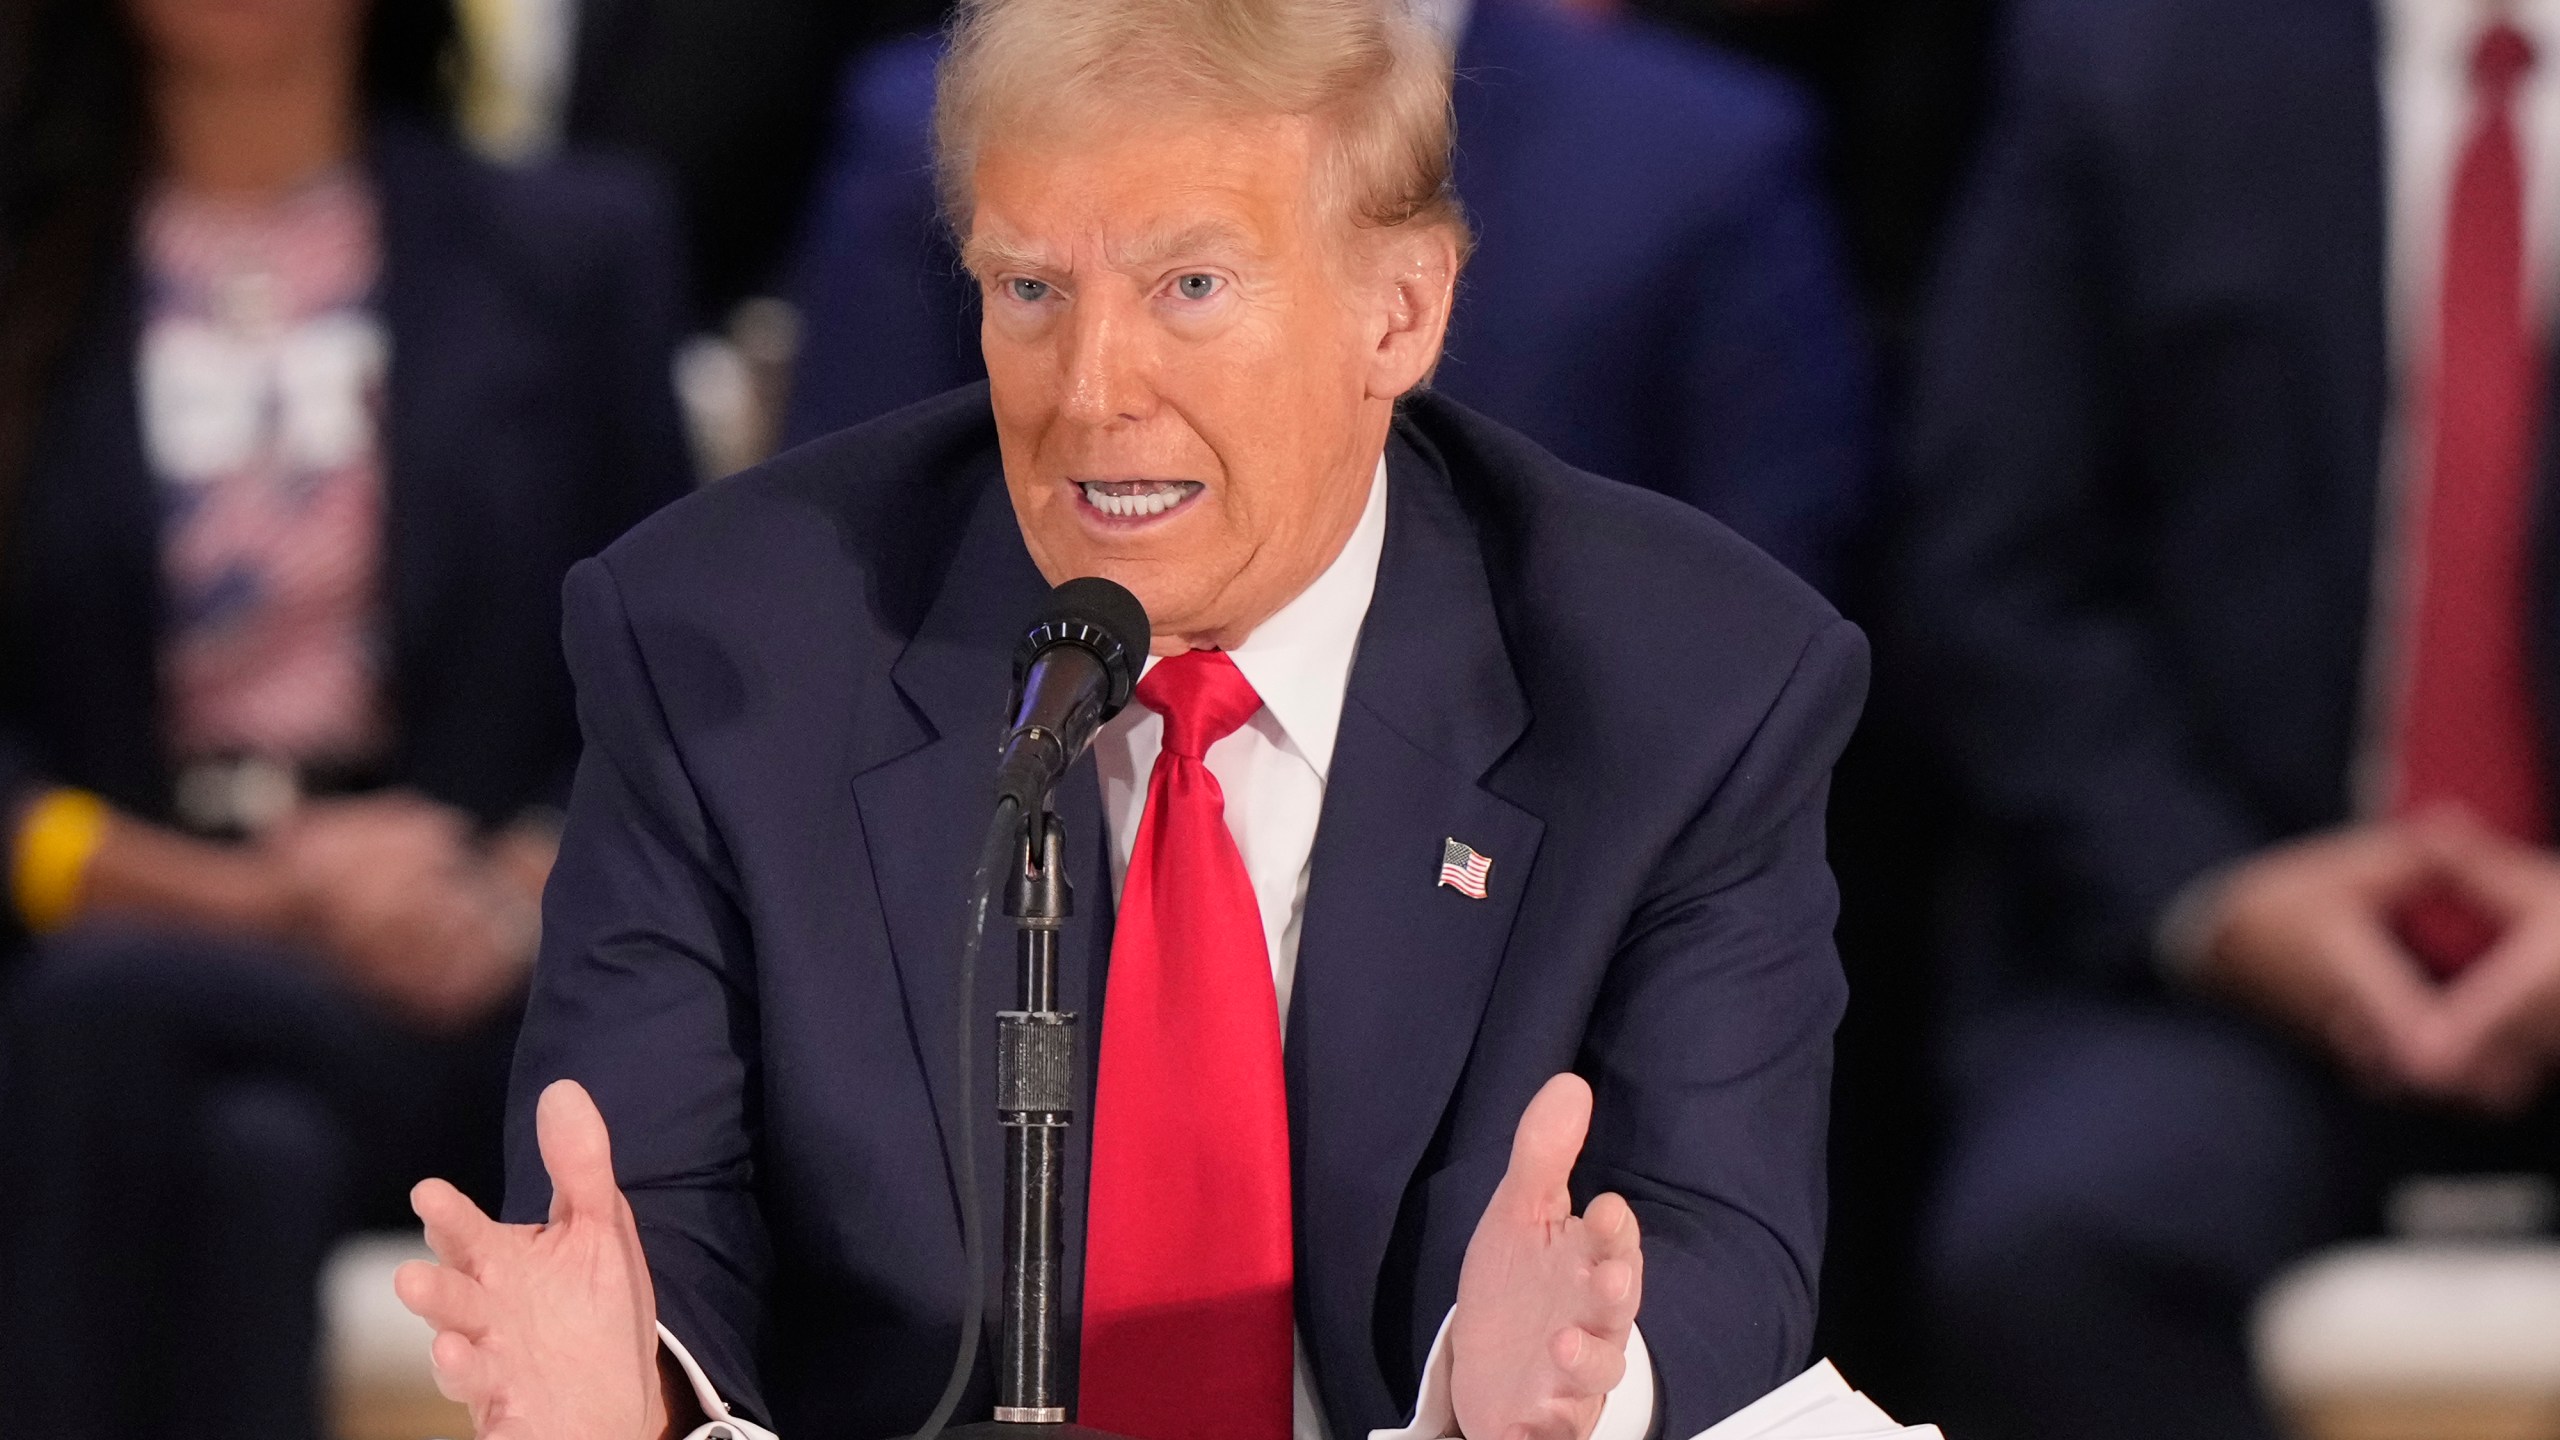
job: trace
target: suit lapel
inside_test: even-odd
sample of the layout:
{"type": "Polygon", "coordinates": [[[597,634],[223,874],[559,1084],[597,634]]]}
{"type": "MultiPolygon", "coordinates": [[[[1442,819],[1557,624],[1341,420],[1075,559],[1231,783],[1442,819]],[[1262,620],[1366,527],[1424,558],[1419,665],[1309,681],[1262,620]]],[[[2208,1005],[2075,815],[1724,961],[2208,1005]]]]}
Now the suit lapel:
{"type": "MultiPolygon", "coordinates": [[[[964,889],[989,817],[989,799],[1015,640],[1048,587],[1028,558],[991,456],[985,466],[958,479],[979,492],[940,593],[890,674],[920,720],[915,732],[881,739],[874,754],[858,759],[854,792],[913,1044],[930,1092],[955,1198],[958,1194],[958,950],[964,889]]],[[[1060,784],[1054,802],[1065,831],[1075,913],[1061,941],[1060,992],[1071,1003],[1089,994],[1078,1098],[1089,1094],[1102,956],[1107,953],[1110,906],[1099,784],[1088,756],[1060,784]]],[[[1015,1004],[1014,930],[998,907],[991,911],[977,970],[972,1107],[979,1192],[988,1206],[990,1266],[1001,1260],[993,1228],[1001,1214],[1002,1137],[993,1108],[995,1014],[1015,1004]]],[[[1080,1246],[1080,1217],[1071,1214],[1067,1240],[1080,1246]]]]}
{"type": "Polygon", "coordinates": [[[1543,822],[1484,789],[1478,782],[1527,727],[1527,708],[1510,665],[1474,530],[1440,466],[1401,429],[1391,450],[1388,530],[1375,595],[1361,634],[1313,855],[1286,1056],[1298,1208],[1299,1319],[1336,1426],[1394,1414],[1398,1403],[1379,1374],[1373,1325],[1375,1285],[1400,1203],[1460,1079],[1539,845],[1543,822]],[[1444,840],[1452,837],[1494,858],[1484,901],[1435,884],[1444,840]]]}

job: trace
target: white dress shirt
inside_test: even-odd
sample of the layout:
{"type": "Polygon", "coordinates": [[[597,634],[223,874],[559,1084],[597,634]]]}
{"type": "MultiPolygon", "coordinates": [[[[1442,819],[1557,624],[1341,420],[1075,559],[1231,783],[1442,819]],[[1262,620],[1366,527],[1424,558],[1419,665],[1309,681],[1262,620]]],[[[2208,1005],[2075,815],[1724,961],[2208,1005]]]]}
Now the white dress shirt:
{"type": "MultiPolygon", "coordinates": [[[[1224,819],[1240,851],[1261,915],[1278,1001],[1273,1022],[1283,1027],[1292,992],[1313,845],[1358,637],[1372,598],[1386,534],[1386,466],[1382,455],[1362,516],[1340,554],[1308,588],[1227,653],[1264,704],[1244,725],[1209,748],[1203,759],[1224,795],[1224,819]]],[[[1125,876],[1143,816],[1148,780],[1162,744],[1162,718],[1134,702],[1100,732],[1093,747],[1101,782],[1115,893],[1125,876]]],[[[1655,1394],[1650,1357],[1639,1331],[1630,1337],[1626,1376],[1608,1397],[1592,1440],[1641,1440],[1651,1428],[1655,1394]]],[[[1445,1321],[1426,1362],[1414,1421],[1404,1429],[1371,1432],[1371,1440],[1436,1440],[1458,1434],[1451,1402],[1445,1321]]],[[[661,1338],[682,1366],[712,1423],[696,1429],[688,1440],[773,1440],[771,1432],[734,1418],[679,1341],[661,1325],[661,1338]]],[[[1294,1440],[1330,1440],[1301,1342],[1296,1351],[1293,1415],[1294,1440]]]]}

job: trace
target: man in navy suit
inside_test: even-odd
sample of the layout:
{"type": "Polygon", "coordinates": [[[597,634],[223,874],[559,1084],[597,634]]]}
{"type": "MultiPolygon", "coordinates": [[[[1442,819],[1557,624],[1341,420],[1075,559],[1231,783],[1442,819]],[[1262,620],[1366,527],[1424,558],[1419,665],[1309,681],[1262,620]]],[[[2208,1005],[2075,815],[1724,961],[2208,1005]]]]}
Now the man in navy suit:
{"type": "MultiPolygon", "coordinates": [[[[1456,177],[1478,236],[1435,389],[1519,429],[1570,463],[1682,499],[1715,515],[1827,593],[1837,594],[1844,550],[1867,511],[1871,473],[1867,352],[1822,185],[1812,105],[1777,75],[1640,21],[1560,14],[1551,0],[1449,0],[1422,8],[1458,39],[1456,177]]],[[[805,321],[784,436],[796,444],[979,378],[975,294],[937,219],[927,156],[938,36],[884,45],[850,67],[794,294],[805,321]]]]}
{"type": "Polygon", "coordinates": [[[2552,533],[2543,320],[2555,272],[2545,179],[2560,160],[2556,9],[2407,0],[2031,0],[2011,17],[2001,113],[1954,235],[1918,379],[1906,640],[1986,842],[1963,914],[1969,974],[1953,1068],[1956,1132],[1927,1257],[1952,1375],[1982,1435],[2269,1435],[2243,1344],[2249,1301],[2278,1269],[2311,1247],[2372,1227],[2385,1184],[2413,1170],[2552,1168],[2547,1091],[2560,1046],[2560,872],[2551,850],[2556,575],[2528,538],[2552,533]]]}
{"type": "MultiPolygon", "coordinates": [[[[942,161],[984,304],[989,380],[809,446],[661,514],[570,582],[568,644],[587,736],[516,1075],[509,1214],[502,1226],[436,1182],[416,1197],[443,1265],[405,1268],[401,1296],[438,1326],[438,1370],[490,1437],[904,1434],[930,1411],[969,1284],[947,1140],[958,1107],[951,924],[983,824],[1015,636],[1052,581],[1098,572],[1129,584],[1153,620],[1155,660],[1057,798],[1081,913],[1063,941],[1061,986],[1101,1022],[1081,1090],[1065,1249],[1086,1419],[1145,1437],[1356,1435],[1414,1417],[1410,1434],[1622,1439],[1696,1432],[1805,1363],[1819,1260],[1830,1036],[1843,1004],[1822,829],[1827,778],[1863,695],[1864,641],[1804,584],[1695,510],[1584,474],[1419,386],[1438,357],[1465,237],[1447,174],[1446,55],[1397,8],[1353,0],[983,0],[949,62],[942,161]],[[1454,841],[1490,864],[1435,884],[1454,841]]],[[[975,1168],[995,1204],[995,1130],[975,1168]]]]}

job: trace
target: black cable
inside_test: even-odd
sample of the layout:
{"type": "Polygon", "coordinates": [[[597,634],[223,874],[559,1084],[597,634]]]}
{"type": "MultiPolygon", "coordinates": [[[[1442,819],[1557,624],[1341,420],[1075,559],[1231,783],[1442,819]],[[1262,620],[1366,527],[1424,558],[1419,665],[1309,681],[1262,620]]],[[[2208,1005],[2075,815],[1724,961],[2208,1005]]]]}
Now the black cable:
{"type": "Polygon", "coordinates": [[[937,1406],[911,1440],[938,1440],[954,1414],[973,1375],[984,1323],[985,1208],[978,1181],[975,1150],[974,1051],[982,1027],[975,1012],[976,974],[997,873],[1013,858],[1020,843],[1021,807],[1010,796],[999,800],[967,892],[958,970],[959,1024],[956,1147],[966,1276],[961,1337],[953,1368],[937,1406]]]}

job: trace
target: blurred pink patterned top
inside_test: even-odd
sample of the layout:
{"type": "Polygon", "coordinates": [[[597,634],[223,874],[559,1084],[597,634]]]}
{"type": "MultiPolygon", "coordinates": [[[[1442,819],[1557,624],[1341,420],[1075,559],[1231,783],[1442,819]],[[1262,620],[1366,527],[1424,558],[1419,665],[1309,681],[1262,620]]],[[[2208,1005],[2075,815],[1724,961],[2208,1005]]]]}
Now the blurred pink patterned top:
{"type": "Polygon", "coordinates": [[[166,617],[161,656],[170,740],[178,760],[248,755],[295,763],[355,763],[377,756],[388,740],[380,595],[386,499],[381,434],[389,338],[371,306],[381,258],[375,198],[358,174],[340,170],[273,203],[247,205],[160,189],[145,202],[139,241],[146,298],[138,377],[146,448],[160,487],[166,617]]]}

